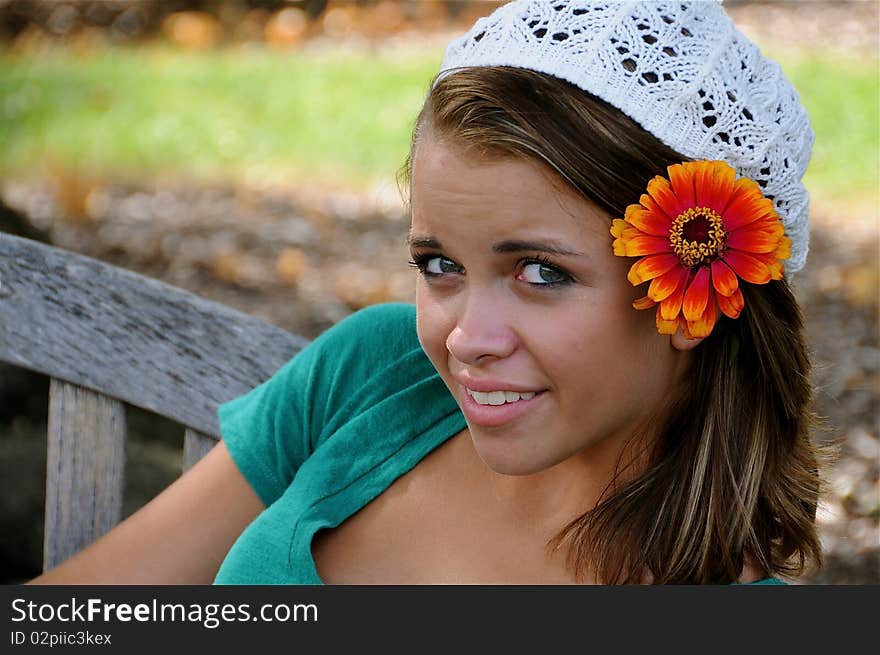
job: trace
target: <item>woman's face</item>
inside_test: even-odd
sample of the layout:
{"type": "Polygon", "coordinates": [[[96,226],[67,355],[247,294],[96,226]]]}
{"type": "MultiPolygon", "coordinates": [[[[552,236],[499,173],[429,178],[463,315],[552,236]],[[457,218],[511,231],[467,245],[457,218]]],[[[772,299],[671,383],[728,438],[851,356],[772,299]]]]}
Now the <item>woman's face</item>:
{"type": "Polygon", "coordinates": [[[612,255],[609,215],[554,181],[549,171],[532,162],[510,158],[489,160],[472,157],[448,142],[428,136],[418,145],[413,161],[411,254],[421,270],[417,284],[418,334],[422,346],[463,410],[477,454],[498,473],[522,475],[544,470],[571,458],[614,461],[622,445],[673,391],[684,355],[655,330],[654,313],[635,310],[630,303],[640,295],[625,278],[631,261],[612,255]]]}

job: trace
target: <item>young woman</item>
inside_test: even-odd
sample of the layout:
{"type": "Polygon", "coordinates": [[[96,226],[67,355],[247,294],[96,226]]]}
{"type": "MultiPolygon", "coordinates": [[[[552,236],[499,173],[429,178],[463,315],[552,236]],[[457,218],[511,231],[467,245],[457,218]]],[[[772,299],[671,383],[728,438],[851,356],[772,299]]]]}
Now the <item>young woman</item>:
{"type": "Polygon", "coordinates": [[[396,584],[735,583],[774,582],[822,559],[814,521],[819,489],[819,454],[810,442],[810,371],[799,310],[786,280],[803,265],[807,247],[807,195],[801,183],[814,139],[804,110],[782,72],[735,29],[717,2],[608,2],[519,0],[503,6],[452,43],[415,126],[407,176],[413,222],[409,242],[418,277],[416,305],[388,304],[363,309],[327,331],[264,384],[219,409],[223,442],[159,497],[92,546],[34,582],[396,584]]]}

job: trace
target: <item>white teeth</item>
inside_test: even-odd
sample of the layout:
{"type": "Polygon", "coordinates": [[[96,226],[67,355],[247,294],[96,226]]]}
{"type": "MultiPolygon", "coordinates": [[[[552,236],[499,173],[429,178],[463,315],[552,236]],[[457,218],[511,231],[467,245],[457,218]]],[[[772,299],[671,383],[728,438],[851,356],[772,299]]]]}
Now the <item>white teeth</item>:
{"type": "Polygon", "coordinates": [[[535,392],[494,391],[490,392],[480,392],[467,389],[467,391],[479,405],[493,405],[495,406],[515,402],[521,399],[527,400],[535,396],[535,392]]]}
{"type": "Polygon", "coordinates": [[[520,399],[520,395],[518,392],[504,391],[505,402],[514,402],[520,399]]]}

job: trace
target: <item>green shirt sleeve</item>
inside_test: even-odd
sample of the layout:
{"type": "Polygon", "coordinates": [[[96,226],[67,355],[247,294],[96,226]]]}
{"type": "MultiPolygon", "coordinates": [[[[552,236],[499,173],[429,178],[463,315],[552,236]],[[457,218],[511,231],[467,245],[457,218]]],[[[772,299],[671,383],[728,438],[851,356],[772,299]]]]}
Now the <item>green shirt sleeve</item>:
{"type": "Polygon", "coordinates": [[[322,334],[288,362],[269,379],[244,395],[221,405],[218,409],[221,436],[237,466],[266,506],[278,499],[290,485],[300,466],[319,445],[352,415],[363,410],[357,404],[370,396],[359,392],[373,378],[395,372],[384,370],[396,355],[420,347],[416,335],[414,306],[401,303],[386,303],[359,310],[322,334]]]}

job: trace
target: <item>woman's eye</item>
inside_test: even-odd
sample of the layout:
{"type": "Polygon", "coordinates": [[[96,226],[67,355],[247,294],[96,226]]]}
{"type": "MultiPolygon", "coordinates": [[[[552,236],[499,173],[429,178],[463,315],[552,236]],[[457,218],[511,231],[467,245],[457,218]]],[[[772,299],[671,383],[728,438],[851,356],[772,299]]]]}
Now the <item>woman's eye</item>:
{"type": "Polygon", "coordinates": [[[557,269],[541,263],[535,262],[526,264],[522,269],[517,278],[529,283],[541,285],[564,283],[568,279],[566,275],[557,269]]]}
{"type": "Polygon", "coordinates": [[[443,275],[449,273],[456,273],[460,271],[460,267],[451,259],[441,256],[430,256],[428,257],[417,258],[413,264],[419,268],[425,274],[431,276],[443,275]]]}
{"type": "Polygon", "coordinates": [[[428,260],[426,267],[426,271],[433,274],[440,274],[456,272],[458,267],[453,261],[447,258],[437,256],[439,257],[434,257],[428,260]]]}

